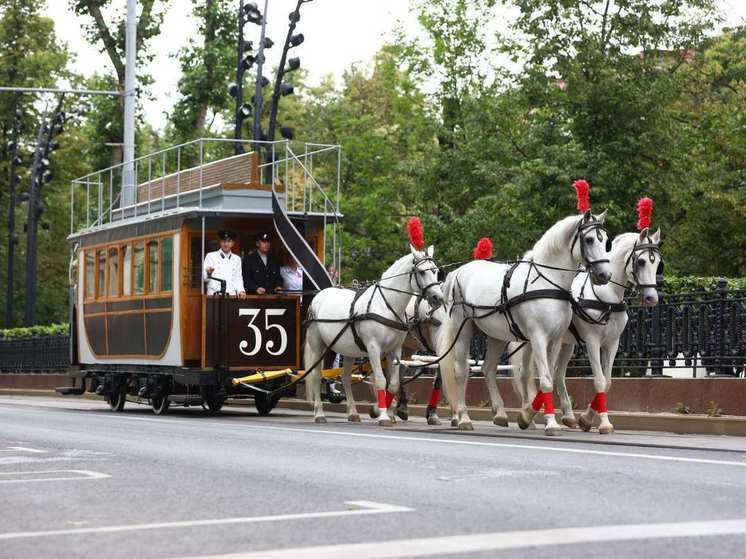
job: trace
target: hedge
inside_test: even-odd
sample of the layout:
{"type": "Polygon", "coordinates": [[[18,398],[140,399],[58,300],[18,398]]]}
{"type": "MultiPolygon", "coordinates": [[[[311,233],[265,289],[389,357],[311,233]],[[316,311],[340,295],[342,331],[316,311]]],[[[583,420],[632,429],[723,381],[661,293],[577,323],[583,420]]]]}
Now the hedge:
{"type": "Polygon", "coordinates": [[[718,282],[722,279],[726,280],[727,289],[746,289],[746,277],[737,278],[704,277],[694,276],[682,276],[678,277],[672,276],[664,276],[664,293],[673,294],[701,291],[714,291],[718,286],[718,282]]]}
{"type": "Polygon", "coordinates": [[[59,323],[58,324],[31,326],[33,327],[21,327],[9,329],[0,329],[0,339],[12,339],[27,338],[39,336],[52,336],[65,335],[69,334],[69,323],[59,323]]]}

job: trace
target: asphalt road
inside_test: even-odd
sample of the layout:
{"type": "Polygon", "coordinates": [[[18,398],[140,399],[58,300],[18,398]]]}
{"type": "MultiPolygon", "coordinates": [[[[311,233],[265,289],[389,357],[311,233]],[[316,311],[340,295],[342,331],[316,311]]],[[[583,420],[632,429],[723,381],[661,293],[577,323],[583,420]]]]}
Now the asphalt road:
{"type": "Polygon", "coordinates": [[[155,417],[147,408],[130,406],[117,415],[100,403],[82,400],[0,397],[0,558],[90,557],[127,558],[222,556],[247,558],[428,557],[553,558],[585,555],[612,558],[742,557],[746,539],[746,440],[721,437],[682,437],[645,433],[610,435],[584,434],[550,439],[478,423],[473,434],[426,427],[420,419],[385,430],[368,421],[356,426],[331,413],[328,425],[313,425],[308,414],[284,412],[261,419],[250,409],[233,409],[213,418],[200,409],[176,410],[164,417],[155,417]]]}

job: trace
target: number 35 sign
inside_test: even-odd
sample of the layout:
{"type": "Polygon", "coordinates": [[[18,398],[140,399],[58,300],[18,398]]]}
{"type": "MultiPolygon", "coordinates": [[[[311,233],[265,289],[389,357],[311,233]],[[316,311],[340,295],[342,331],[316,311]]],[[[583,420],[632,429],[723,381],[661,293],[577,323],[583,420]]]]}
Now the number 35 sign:
{"type": "Polygon", "coordinates": [[[244,299],[212,297],[206,297],[207,331],[213,333],[207,335],[207,363],[218,364],[221,360],[233,368],[298,368],[300,364],[300,314],[298,297],[289,296],[258,296],[244,299]],[[220,359],[221,352],[225,359],[220,359]],[[222,331],[224,335],[217,334],[222,331]]]}

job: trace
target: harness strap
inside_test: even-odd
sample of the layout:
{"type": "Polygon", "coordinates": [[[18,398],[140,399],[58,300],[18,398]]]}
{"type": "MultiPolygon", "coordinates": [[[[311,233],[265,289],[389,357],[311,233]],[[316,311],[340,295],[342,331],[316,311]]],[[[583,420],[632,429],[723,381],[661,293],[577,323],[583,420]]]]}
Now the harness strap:
{"type": "MultiPolygon", "coordinates": [[[[364,353],[367,353],[367,349],[364,343],[360,337],[356,327],[356,323],[358,319],[355,313],[355,305],[359,299],[366,290],[358,290],[356,293],[351,303],[349,314],[349,323],[354,340],[359,349],[364,353]]],[[[371,301],[375,292],[375,287],[374,292],[371,298],[371,301]]],[[[367,308],[369,309],[370,303],[367,308]]],[[[365,314],[370,314],[366,312],[365,314]]]]}
{"type": "Polygon", "coordinates": [[[610,303],[592,299],[581,299],[583,298],[577,300],[577,305],[584,309],[591,309],[609,313],[624,312],[627,310],[626,302],[610,303]]]}

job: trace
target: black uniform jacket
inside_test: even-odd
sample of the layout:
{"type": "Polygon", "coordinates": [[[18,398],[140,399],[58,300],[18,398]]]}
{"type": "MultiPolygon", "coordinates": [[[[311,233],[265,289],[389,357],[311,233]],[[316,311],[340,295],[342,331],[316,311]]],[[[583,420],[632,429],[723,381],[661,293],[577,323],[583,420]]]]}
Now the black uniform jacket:
{"type": "Polygon", "coordinates": [[[271,252],[267,257],[267,265],[265,266],[257,251],[253,251],[242,259],[244,285],[246,292],[256,294],[257,288],[262,287],[269,293],[273,293],[275,289],[282,286],[282,279],[280,273],[280,267],[279,263],[271,252]]]}

